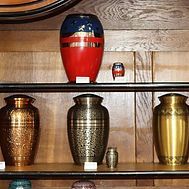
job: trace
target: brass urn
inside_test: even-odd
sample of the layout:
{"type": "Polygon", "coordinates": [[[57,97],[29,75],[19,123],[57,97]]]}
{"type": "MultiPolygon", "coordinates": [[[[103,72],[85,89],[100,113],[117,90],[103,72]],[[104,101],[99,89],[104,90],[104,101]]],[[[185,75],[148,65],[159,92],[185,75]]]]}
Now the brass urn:
{"type": "Polygon", "coordinates": [[[2,152],[6,165],[17,166],[23,166],[33,164],[36,152],[38,146],[40,130],[39,123],[39,113],[37,108],[32,105],[35,99],[31,97],[26,95],[19,94],[17,95],[13,95],[5,98],[7,105],[0,109],[0,143],[2,152]]]}
{"type": "Polygon", "coordinates": [[[158,97],[161,103],[155,107],[153,114],[153,126],[154,142],[157,155],[160,163],[170,165],[176,165],[183,164],[187,163],[188,158],[189,146],[189,108],[186,103],[187,97],[183,95],[175,93],[171,93],[158,97]]]}
{"type": "Polygon", "coordinates": [[[68,136],[70,147],[74,162],[79,165],[83,164],[85,162],[96,162],[99,164],[101,164],[104,157],[108,141],[109,133],[109,115],[108,111],[105,107],[101,105],[103,98],[99,96],[92,94],[84,94],[74,97],[75,105],[70,108],[68,112],[67,121],[67,126],[68,136]]]}

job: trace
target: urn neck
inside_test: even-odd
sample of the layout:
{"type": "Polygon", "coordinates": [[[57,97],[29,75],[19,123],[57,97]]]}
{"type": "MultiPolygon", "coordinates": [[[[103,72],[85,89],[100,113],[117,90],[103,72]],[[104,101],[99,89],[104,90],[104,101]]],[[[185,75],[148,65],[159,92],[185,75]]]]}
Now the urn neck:
{"type": "Polygon", "coordinates": [[[107,151],[113,153],[117,151],[117,147],[108,147],[107,151]]]}
{"type": "Polygon", "coordinates": [[[72,13],[74,14],[70,14],[65,17],[68,18],[79,18],[77,17],[84,18],[92,18],[90,17],[97,19],[97,16],[93,14],[87,13],[72,13]]]}
{"type": "Polygon", "coordinates": [[[17,108],[22,108],[27,106],[35,101],[35,99],[29,96],[25,95],[11,95],[13,96],[6,97],[5,100],[7,104],[12,105],[13,105],[17,108]]]}
{"type": "Polygon", "coordinates": [[[160,97],[159,98],[162,103],[167,104],[171,104],[169,105],[174,104],[184,104],[186,102],[187,98],[186,96],[180,94],[174,93],[170,93],[165,95],[164,95],[160,97]]]}
{"type": "Polygon", "coordinates": [[[85,105],[89,106],[92,105],[97,105],[101,104],[101,103],[103,99],[102,97],[96,95],[90,94],[82,94],[84,95],[80,95],[76,97],[74,97],[74,100],[76,104],[85,105]]]}

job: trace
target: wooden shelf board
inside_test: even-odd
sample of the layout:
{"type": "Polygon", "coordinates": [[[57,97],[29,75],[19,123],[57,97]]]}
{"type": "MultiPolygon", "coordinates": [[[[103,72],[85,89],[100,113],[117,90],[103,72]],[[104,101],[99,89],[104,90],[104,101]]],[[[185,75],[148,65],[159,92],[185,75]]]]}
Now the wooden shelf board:
{"type": "Polygon", "coordinates": [[[146,92],[153,91],[151,92],[165,91],[169,92],[170,91],[188,91],[189,89],[189,82],[158,82],[154,83],[100,83],[86,84],[88,83],[82,84],[58,83],[1,83],[0,86],[0,92],[146,92]]]}
{"type": "Polygon", "coordinates": [[[120,163],[117,168],[113,169],[108,168],[105,164],[98,166],[97,170],[84,171],[83,166],[79,166],[72,163],[37,163],[33,165],[21,167],[7,166],[5,170],[0,170],[0,179],[26,178],[31,179],[71,179],[69,180],[76,179],[152,179],[150,178],[157,179],[178,179],[189,178],[189,164],[184,165],[174,166],[161,165],[157,163],[120,163]]]}

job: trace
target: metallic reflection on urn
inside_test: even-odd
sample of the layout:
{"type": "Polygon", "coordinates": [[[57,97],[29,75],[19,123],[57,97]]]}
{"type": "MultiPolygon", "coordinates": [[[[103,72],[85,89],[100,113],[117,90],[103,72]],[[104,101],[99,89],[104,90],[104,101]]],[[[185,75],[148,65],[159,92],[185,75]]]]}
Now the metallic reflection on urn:
{"type": "Polygon", "coordinates": [[[26,95],[19,94],[17,95],[13,95],[5,98],[7,105],[0,109],[0,143],[3,155],[6,165],[21,166],[33,164],[36,152],[38,146],[40,130],[39,125],[39,114],[38,109],[31,104],[35,99],[31,97],[26,95]]]}
{"type": "Polygon", "coordinates": [[[75,163],[80,165],[86,162],[96,162],[101,165],[105,153],[108,141],[109,133],[109,115],[108,111],[105,107],[101,105],[103,98],[99,96],[92,94],[84,94],[74,98],[75,105],[69,109],[67,118],[68,128],[68,135],[71,152],[75,163]]]}
{"type": "Polygon", "coordinates": [[[165,164],[172,165],[176,165],[183,164],[187,163],[188,158],[189,142],[189,108],[186,103],[187,97],[183,95],[175,93],[170,93],[159,97],[161,103],[155,107],[153,115],[153,125],[154,141],[156,150],[160,163],[165,164]]]}

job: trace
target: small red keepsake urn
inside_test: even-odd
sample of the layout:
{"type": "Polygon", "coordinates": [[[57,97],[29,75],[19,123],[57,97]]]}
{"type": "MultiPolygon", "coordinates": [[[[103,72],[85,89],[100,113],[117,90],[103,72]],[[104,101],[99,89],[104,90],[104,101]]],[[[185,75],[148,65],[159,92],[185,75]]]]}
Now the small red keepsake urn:
{"type": "Polygon", "coordinates": [[[95,82],[101,65],[103,55],[104,47],[104,34],[102,25],[96,15],[88,14],[69,14],[65,19],[61,27],[60,34],[60,47],[61,55],[63,63],[69,82],[75,83],[77,78],[82,77],[87,77],[91,82],[95,82]]]}
{"type": "Polygon", "coordinates": [[[123,77],[125,73],[125,69],[123,63],[119,62],[117,62],[113,64],[112,69],[112,74],[114,80],[116,77],[123,77]]]}

